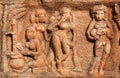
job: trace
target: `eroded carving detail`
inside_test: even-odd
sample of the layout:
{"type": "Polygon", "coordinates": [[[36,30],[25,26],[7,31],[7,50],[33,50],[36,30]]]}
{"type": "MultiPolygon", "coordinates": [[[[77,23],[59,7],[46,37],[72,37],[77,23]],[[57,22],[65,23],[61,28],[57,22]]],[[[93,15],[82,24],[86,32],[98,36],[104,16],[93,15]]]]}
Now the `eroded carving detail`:
{"type": "Polygon", "coordinates": [[[57,65],[57,69],[59,73],[60,71],[61,75],[65,69],[62,68],[62,62],[66,60],[70,54],[71,53],[70,48],[74,49],[73,50],[73,60],[75,67],[75,69],[73,70],[77,71],[81,71],[81,67],[79,63],[78,58],[75,51],[76,50],[74,46],[75,42],[74,44],[75,40],[75,35],[74,37],[75,33],[74,34],[75,30],[74,32],[75,27],[73,23],[72,23],[71,8],[66,7],[62,7],[60,10],[61,15],[60,16],[58,11],[56,11],[54,16],[51,17],[51,20],[54,20],[50,25],[48,28],[48,30],[53,31],[52,40],[53,46],[54,48],[55,58],[57,65]],[[73,39],[71,40],[68,38],[67,33],[72,31],[73,35],[72,36],[73,39]]]}
{"type": "MultiPolygon", "coordinates": [[[[112,62],[116,64],[116,67],[119,67],[118,60],[119,56],[115,59],[114,55],[118,54],[120,49],[120,35],[119,31],[120,21],[120,9],[118,5],[119,4],[115,4],[114,10],[113,9],[114,3],[105,3],[105,5],[98,5],[91,1],[85,2],[85,6],[83,3],[79,3],[79,1],[73,1],[65,0],[57,1],[51,0],[50,2],[45,0],[26,0],[22,3],[16,3],[16,2],[20,2],[25,0],[15,0],[15,2],[11,3],[13,1],[9,1],[2,4],[0,3],[3,7],[3,14],[2,45],[3,48],[2,51],[3,56],[2,57],[3,63],[2,65],[5,75],[11,78],[39,78],[48,77],[52,78],[61,77],[88,77],[97,78],[103,76],[102,78],[106,78],[111,71],[107,71],[105,68],[105,63],[112,62]],[[88,25],[91,18],[89,14],[89,8],[93,7],[91,12],[92,20],[89,26],[88,25]],[[117,23],[115,26],[112,20],[112,15],[117,23]],[[108,56],[110,57],[110,60],[107,60],[108,56]],[[88,27],[87,34],[86,32],[87,26],[88,27]],[[88,41],[95,41],[93,43],[88,41]],[[112,10],[116,12],[112,13],[112,10]],[[110,7],[106,7],[106,5],[110,7]],[[93,47],[94,44],[94,49],[93,47]],[[92,58],[93,55],[93,60],[92,58]],[[90,66],[90,71],[89,69],[90,66]]],[[[0,11],[0,15],[2,15],[1,13],[0,11]]],[[[1,21],[0,24],[1,26],[1,21]]],[[[108,68],[109,70],[109,65],[108,68]]]]}
{"type": "Polygon", "coordinates": [[[92,10],[93,14],[92,22],[90,24],[87,32],[88,36],[91,40],[95,40],[95,55],[93,63],[91,69],[90,73],[104,74],[103,68],[105,64],[107,58],[110,53],[111,46],[110,41],[113,36],[112,26],[107,17],[106,18],[107,10],[108,10],[106,6],[102,5],[97,5],[95,6],[94,6],[92,10]]]}

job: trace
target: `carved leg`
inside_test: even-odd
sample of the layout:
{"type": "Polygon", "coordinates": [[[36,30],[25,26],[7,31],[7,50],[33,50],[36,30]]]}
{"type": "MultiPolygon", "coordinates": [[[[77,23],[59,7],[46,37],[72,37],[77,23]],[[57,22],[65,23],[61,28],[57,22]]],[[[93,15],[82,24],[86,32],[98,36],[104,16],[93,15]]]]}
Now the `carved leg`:
{"type": "Polygon", "coordinates": [[[52,72],[55,72],[56,70],[56,62],[54,61],[52,61],[52,72]]]}
{"type": "Polygon", "coordinates": [[[96,62],[95,71],[98,75],[99,72],[99,68],[101,60],[103,55],[102,56],[103,52],[103,46],[100,47],[100,48],[96,50],[96,58],[97,56],[96,62]]]}
{"type": "Polygon", "coordinates": [[[104,74],[103,68],[105,64],[106,60],[108,56],[108,54],[104,54],[100,64],[99,73],[100,74],[104,74]]]}
{"type": "Polygon", "coordinates": [[[58,71],[61,71],[62,67],[61,61],[62,57],[62,55],[61,42],[59,36],[58,36],[54,34],[53,33],[53,38],[52,39],[55,53],[56,60],[57,66],[58,71]]]}
{"type": "Polygon", "coordinates": [[[41,52],[44,52],[42,53],[46,54],[45,43],[45,41],[44,40],[40,40],[40,44],[41,52]]]}
{"type": "Polygon", "coordinates": [[[95,44],[95,48],[96,52],[95,50],[95,56],[91,69],[90,73],[93,74],[93,73],[98,74],[99,70],[100,61],[102,57],[103,47],[99,41],[98,40],[95,44]],[[100,44],[99,45],[99,43],[100,43],[100,44]]]}
{"type": "Polygon", "coordinates": [[[72,70],[77,71],[82,71],[81,65],[78,57],[76,52],[76,48],[74,46],[72,58],[73,59],[74,69],[72,70]]]}
{"type": "Polygon", "coordinates": [[[100,63],[101,57],[95,57],[90,71],[90,74],[98,74],[99,65],[100,63]]]}
{"type": "Polygon", "coordinates": [[[45,63],[48,68],[48,70],[50,70],[50,66],[47,59],[45,54],[43,54],[43,58],[45,63]]]}
{"type": "Polygon", "coordinates": [[[110,47],[110,42],[108,40],[107,43],[104,47],[104,51],[101,61],[100,66],[99,70],[100,68],[99,72],[100,74],[104,74],[103,68],[107,59],[109,55],[111,46],[110,47]]]}
{"type": "Polygon", "coordinates": [[[62,58],[62,61],[65,61],[67,59],[70,54],[70,46],[68,44],[68,40],[65,38],[64,38],[61,43],[62,43],[63,50],[65,53],[62,58]]]}

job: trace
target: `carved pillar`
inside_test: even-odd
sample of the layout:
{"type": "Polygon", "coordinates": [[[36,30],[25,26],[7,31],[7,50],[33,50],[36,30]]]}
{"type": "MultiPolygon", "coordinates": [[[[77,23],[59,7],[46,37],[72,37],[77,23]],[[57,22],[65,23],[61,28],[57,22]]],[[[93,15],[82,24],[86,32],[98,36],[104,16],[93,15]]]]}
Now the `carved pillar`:
{"type": "Polygon", "coordinates": [[[1,64],[0,63],[1,68],[0,68],[2,72],[2,36],[3,38],[2,32],[3,24],[2,20],[3,20],[2,16],[4,11],[3,10],[3,6],[4,5],[0,4],[0,10],[1,8],[0,17],[1,22],[0,23],[0,34],[1,32],[0,39],[0,46],[1,44],[0,49],[0,62],[1,64]]]}

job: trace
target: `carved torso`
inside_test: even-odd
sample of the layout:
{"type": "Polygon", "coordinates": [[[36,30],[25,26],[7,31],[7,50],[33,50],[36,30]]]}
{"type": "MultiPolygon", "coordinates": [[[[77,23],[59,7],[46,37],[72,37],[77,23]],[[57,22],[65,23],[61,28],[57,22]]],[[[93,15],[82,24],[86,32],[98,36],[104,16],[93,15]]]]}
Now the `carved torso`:
{"type": "Polygon", "coordinates": [[[72,16],[68,15],[64,14],[66,15],[62,15],[64,16],[60,19],[63,20],[65,20],[59,24],[61,25],[59,26],[61,30],[68,30],[70,27],[70,17],[72,16]]]}
{"type": "Polygon", "coordinates": [[[99,36],[105,35],[109,28],[107,26],[105,22],[106,21],[99,21],[101,22],[96,22],[92,30],[91,31],[91,35],[94,36],[98,35],[99,36]]]}
{"type": "Polygon", "coordinates": [[[43,33],[45,32],[46,28],[46,24],[44,23],[39,23],[35,25],[36,31],[37,37],[36,35],[37,39],[42,40],[44,40],[44,34],[43,33]]]}
{"type": "Polygon", "coordinates": [[[31,40],[28,42],[26,42],[26,48],[28,48],[30,50],[34,52],[37,52],[37,48],[35,40],[33,40],[35,39],[31,40]]]}

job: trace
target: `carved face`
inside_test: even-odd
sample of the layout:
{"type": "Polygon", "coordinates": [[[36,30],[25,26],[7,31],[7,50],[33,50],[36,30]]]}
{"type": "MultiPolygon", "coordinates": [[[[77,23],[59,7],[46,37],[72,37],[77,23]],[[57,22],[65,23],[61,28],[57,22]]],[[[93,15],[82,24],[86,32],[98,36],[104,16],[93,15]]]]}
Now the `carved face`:
{"type": "Polygon", "coordinates": [[[26,32],[26,36],[28,40],[30,40],[34,38],[34,32],[31,30],[27,30],[26,32]]]}
{"type": "Polygon", "coordinates": [[[45,22],[46,22],[46,14],[45,10],[40,9],[36,11],[36,16],[38,19],[37,18],[38,22],[42,23],[45,22]]]}
{"type": "Polygon", "coordinates": [[[95,15],[95,19],[99,21],[103,20],[105,16],[105,15],[104,11],[100,10],[96,11],[95,15]]]}
{"type": "Polygon", "coordinates": [[[61,10],[63,14],[70,13],[71,11],[71,9],[66,7],[63,7],[61,10]]]}

